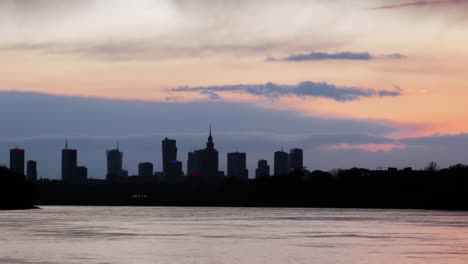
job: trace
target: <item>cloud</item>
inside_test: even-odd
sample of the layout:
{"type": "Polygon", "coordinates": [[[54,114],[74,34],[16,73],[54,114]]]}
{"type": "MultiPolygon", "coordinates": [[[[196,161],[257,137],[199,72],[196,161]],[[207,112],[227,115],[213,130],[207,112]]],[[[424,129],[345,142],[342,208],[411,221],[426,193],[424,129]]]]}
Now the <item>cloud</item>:
{"type": "Polygon", "coordinates": [[[354,144],[356,145],[350,144],[339,144],[335,145],[331,145],[327,147],[328,149],[335,150],[350,150],[354,149],[363,151],[372,152],[388,152],[392,151],[396,149],[404,149],[406,145],[398,144],[354,144]]]}
{"type": "Polygon", "coordinates": [[[392,53],[394,54],[386,54],[381,56],[382,58],[391,59],[403,59],[407,58],[407,56],[402,54],[396,53],[392,53]]]}
{"type": "Polygon", "coordinates": [[[276,61],[312,61],[333,60],[371,60],[375,58],[372,55],[366,52],[362,53],[346,52],[332,53],[314,52],[304,54],[299,54],[291,55],[287,57],[277,59],[273,58],[269,58],[269,60],[276,61]]]}
{"type": "Polygon", "coordinates": [[[283,96],[314,97],[319,97],[332,99],[339,102],[352,101],[365,97],[391,97],[400,96],[404,93],[398,89],[390,90],[362,89],[354,87],[338,86],[322,82],[313,82],[307,81],[294,85],[289,85],[275,84],[270,82],[265,84],[248,84],[232,85],[216,86],[194,87],[180,87],[171,89],[172,92],[197,92],[201,94],[206,94],[208,93],[211,98],[217,93],[219,99],[219,93],[228,92],[233,92],[244,93],[271,98],[275,98],[283,96]]]}
{"type": "MultiPolygon", "coordinates": [[[[60,173],[60,151],[67,137],[71,145],[79,150],[78,157],[80,164],[86,165],[93,177],[101,177],[105,175],[105,150],[114,147],[116,140],[120,140],[124,155],[124,163],[131,173],[136,173],[138,161],[153,161],[157,170],[161,168],[160,141],[166,136],[176,139],[179,149],[179,159],[186,165],[187,152],[204,146],[207,136],[208,124],[213,122],[213,130],[216,146],[220,152],[220,167],[225,168],[226,152],[236,150],[248,152],[249,171],[254,172],[257,159],[264,158],[272,161],[274,151],[282,148],[302,147],[306,150],[320,151],[322,146],[341,144],[385,144],[394,142],[384,136],[400,130],[401,126],[383,122],[364,120],[322,118],[301,115],[294,111],[278,111],[256,107],[247,103],[235,103],[217,100],[198,102],[152,102],[61,96],[33,93],[0,92],[0,113],[14,113],[14,115],[6,115],[1,119],[0,142],[0,149],[6,150],[15,145],[26,148],[26,159],[38,160],[39,175],[57,178],[60,173]]],[[[330,161],[324,158],[320,160],[306,156],[306,160],[313,159],[316,167],[330,161]]],[[[0,164],[8,162],[8,151],[0,151],[0,164]]]]}
{"type": "Polygon", "coordinates": [[[468,4],[468,0],[436,0],[434,1],[417,1],[404,3],[400,4],[386,5],[375,8],[373,9],[391,9],[410,8],[415,8],[430,7],[449,6],[464,5],[468,4]]]}
{"type": "Polygon", "coordinates": [[[334,53],[314,52],[309,53],[301,54],[296,54],[281,58],[277,58],[271,57],[267,58],[267,61],[287,61],[292,62],[313,61],[336,60],[356,60],[367,61],[377,59],[403,59],[407,56],[400,54],[396,53],[392,54],[388,54],[377,56],[373,55],[368,52],[340,52],[334,53]]]}
{"type": "Polygon", "coordinates": [[[402,139],[401,141],[408,145],[421,146],[433,146],[433,147],[437,146],[441,147],[454,148],[460,145],[465,145],[468,141],[468,134],[462,133],[463,134],[447,135],[437,135],[422,137],[414,137],[402,139]]]}

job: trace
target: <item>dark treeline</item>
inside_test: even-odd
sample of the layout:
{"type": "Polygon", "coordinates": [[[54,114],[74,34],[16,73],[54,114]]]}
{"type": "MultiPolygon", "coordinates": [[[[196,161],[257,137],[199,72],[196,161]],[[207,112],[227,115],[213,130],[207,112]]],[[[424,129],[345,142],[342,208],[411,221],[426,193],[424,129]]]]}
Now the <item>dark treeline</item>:
{"type": "Polygon", "coordinates": [[[90,180],[83,184],[68,184],[54,180],[42,180],[35,183],[36,192],[35,199],[38,204],[49,205],[145,205],[172,206],[247,206],[270,207],[326,207],[349,208],[398,208],[468,210],[468,166],[460,164],[439,170],[434,163],[420,171],[391,169],[382,171],[354,168],[346,170],[336,170],[332,172],[316,171],[309,173],[298,171],[290,175],[265,177],[246,181],[242,181],[235,177],[225,178],[215,183],[208,183],[201,178],[187,176],[181,183],[167,183],[135,178],[124,182],[107,182],[103,180],[90,180]]]}
{"type": "Polygon", "coordinates": [[[34,208],[33,203],[33,187],[30,183],[26,183],[23,175],[17,174],[8,169],[4,167],[0,166],[0,209],[27,209],[34,208]]]}

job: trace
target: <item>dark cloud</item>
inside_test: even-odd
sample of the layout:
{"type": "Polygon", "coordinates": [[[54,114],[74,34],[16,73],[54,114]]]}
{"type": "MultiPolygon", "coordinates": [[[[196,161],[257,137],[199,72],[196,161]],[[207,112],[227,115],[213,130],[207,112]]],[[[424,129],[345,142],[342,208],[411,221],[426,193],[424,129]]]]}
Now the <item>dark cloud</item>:
{"type": "Polygon", "coordinates": [[[118,139],[124,152],[124,163],[131,173],[136,173],[138,161],[150,161],[155,163],[157,171],[161,169],[160,142],[166,136],[176,139],[179,149],[179,156],[186,166],[187,152],[204,146],[206,141],[208,126],[212,122],[216,146],[220,151],[221,167],[225,168],[225,152],[237,150],[249,152],[249,170],[254,171],[256,161],[260,158],[272,159],[273,152],[283,146],[287,148],[302,147],[317,151],[321,146],[329,144],[357,144],[389,142],[383,135],[400,131],[401,127],[383,122],[346,119],[330,119],[303,116],[293,111],[274,111],[260,108],[244,103],[231,103],[219,100],[203,102],[180,103],[176,102],[168,103],[58,96],[32,93],[0,92],[0,113],[8,113],[2,117],[0,135],[0,164],[8,162],[8,149],[16,145],[26,148],[26,158],[37,160],[41,176],[56,177],[60,174],[60,150],[63,146],[65,138],[69,138],[69,144],[79,149],[78,158],[80,163],[88,166],[90,173],[93,177],[102,177],[105,173],[105,150],[115,146],[118,139]]]}
{"type": "Polygon", "coordinates": [[[114,147],[118,139],[123,150],[125,167],[136,174],[138,161],[152,161],[157,171],[161,170],[161,140],[166,136],[176,139],[179,150],[179,158],[186,167],[187,152],[205,146],[208,124],[213,123],[215,144],[220,152],[220,167],[226,169],[226,153],[237,150],[248,152],[247,161],[248,167],[252,176],[258,159],[267,159],[273,167],[273,152],[283,147],[287,150],[294,147],[304,147],[305,164],[311,169],[349,168],[355,166],[373,168],[380,166],[394,166],[398,167],[415,166],[422,169],[429,161],[436,160],[442,166],[468,161],[468,134],[431,136],[415,138],[392,139],[385,135],[400,132],[404,127],[383,122],[346,119],[330,119],[303,116],[293,111],[274,111],[255,107],[249,104],[220,101],[181,103],[169,103],[103,99],[47,95],[34,93],[0,92],[0,112],[6,114],[2,116],[0,135],[0,165],[8,162],[8,149],[16,145],[26,148],[26,159],[34,159],[38,161],[39,176],[58,178],[60,174],[60,150],[63,146],[65,138],[69,138],[69,144],[79,150],[78,157],[79,163],[88,167],[90,175],[99,178],[105,176],[105,150],[114,147]],[[352,146],[371,144],[392,144],[405,146],[386,152],[369,152],[359,149],[334,149],[327,146],[338,146],[342,144],[352,146]]]}
{"type": "Polygon", "coordinates": [[[373,9],[390,9],[411,8],[432,7],[447,6],[466,5],[468,4],[468,0],[437,0],[433,1],[420,1],[408,2],[400,4],[384,5],[373,9]]]}
{"type": "Polygon", "coordinates": [[[403,59],[407,57],[397,53],[391,54],[387,54],[379,56],[375,56],[367,52],[363,52],[359,53],[355,52],[345,52],[331,53],[315,52],[311,52],[313,53],[299,54],[291,55],[287,57],[279,58],[275,58],[271,57],[266,59],[269,61],[287,61],[292,62],[313,61],[336,60],[358,60],[367,61],[381,58],[390,59],[403,59]]]}
{"type": "Polygon", "coordinates": [[[197,92],[203,94],[209,94],[211,98],[216,94],[224,92],[235,92],[246,93],[265,97],[274,98],[285,96],[314,97],[318,97],[329,98],[341,102],[357,100],[363,97],[378,97],[399,96],[403,94],[401,90],[388,90],[362,89],[354,87],[339,87],[332,84],[306,81],[295,85],[285,85],[270,83],[259,85],[249,84],[231,85],[217,86],[195,87],[181,87],[170,89],[174,92],[197,92]]]}
{"type": "Polygon", "coordinates": [[[269,58],[269,60],[276,61],[312,61],[333,60],[371,60],[375,58],[372,55],[366,52],[362,53],[346,52],[333,53],[311,52],[313,53],[291,55],[287,57],[277,59],[273,58],[269,58]]]}
{"type": "Polygon", "coordinates": [[[416,137],[403,139],[400,141],[408,145],[421,146],[435,146],[451,148],[456,147],[461,144],[464,145],[468,143],[468,134],[457,134],[455,135],[436,135],[424,137],[416,137]]]}

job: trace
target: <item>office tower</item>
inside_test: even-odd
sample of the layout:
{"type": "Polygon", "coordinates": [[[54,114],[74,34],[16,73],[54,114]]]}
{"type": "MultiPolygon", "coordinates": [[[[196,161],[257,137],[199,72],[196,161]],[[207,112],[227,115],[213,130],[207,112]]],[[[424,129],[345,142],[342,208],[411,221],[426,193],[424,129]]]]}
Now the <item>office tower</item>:
{"type": "Polygon", "coordinates": [[[196,152],[190,152],[188,153],[187,168],[187,175],[190,176],[201,176],[201,175],[197,166],[198,166],[198,156],[196,152]]]}
{"type": "Polygon", "coordinates": [[[173,182],[178,182],[182,180],[183,174],[182,166],[182,162],[177,160],[173,160],[168,164],[167,165],[167,175],[168,173],[169,177],[164,178],[165,181],[175,183],[173,182]]]}
{"type": "Polygon", "coordinates": [[[30,161],[27,161],[27,175],[26,179],[31,182],[36,181],[37,179],[37,165],[36,161],[32,160],[28,160],[30,161]]]}
{"type": "Polygon", "coordinates": [[[10,170],[14,171],[14,172],[19,174],[24,175],[25,152],[24,149],[18,148],[17,148],[12,148],[14,149],[10,149],[10,170]]]}
{"type": "Polygon", "coordinates": [[[258,163],[256,171],[256,176],[257,178],[262,177],[268,177],[270,174],[270,166],[269,166],[267,161],[265,160],[259,160],[258,163]]]}
{"type": "Polygon", "coordinates": [[[116,178],[122,177],[126,177],[125,176],[123,172],[123,153],[119,150],[119,146],[117,142],[117,147],[116,149],[108,150],[106,151],[107,163],[107,172],[106,179],[109,180],[116,178]]]}
{"type": "Polygon", "coordinates": [[[295,148],[290,150],[289,160],[290,162],[290,166],[289,166],[291,171],[298,170],[302,170],[303,168],[303,150],[301,149],[295,148]]]}
{"type": "Polygon", "coordinates": [[[227,156],[227,176],[232,177],[238,177],[244,180],[248,180],[248,171],[246,167],[246,153],[234,152],[232,153],[228,153],[227,156]]]}
{"type": "Polygon", "coordinates": [[[287,153],[282,150],[274,153],[274,175],[276,176],[280,176],[289,174],[289,154],[287,153]]]}
{"type": "Polygon", "coordinates": [[[189,157],[188,164],[189,175],[195,176],[195,175],[204,177],[205,178],[218,178],[219,174],[219,169],[218,171],[219,166],[218,161],[219,161],[218,152],[214,147],[213,138],[211,132],[211,124],[210,126],[208,140],[205,149],[196,150],[196,151],[189,153],[189,157]]]}
{"type": "Polygon", "coordinates": [[[173,165],[176,160],[177,162],[177,151],[176,140],[169,139],[166,137],[162,142],[162,155],[163,175],[163,179],[164,177],[167,181],[171,177],[175,177],[178,172],[177,171],[173,165]]]}
{"type": "Polygon", "coordinates": [[[73,174],[77,166],[77,150],[75,149],[69,149],[68,147],[68,143],[66,140],[65,149],[62,149],[62,175],[61,177],[62,181],[72,181],[73,179],[73,174]]]}
{"type": "Polygon", "coordinates": [[[88,177],[88,171],[87,167],[83,166],[77,166],[74,171],[73,176],[72,182],[77,183],[82,183],[86,181],[88,177]]]}
{"type": "Polygon", "coordinates": [[[138,166],[138,176],[143,177],[152,177],[153,175],[153,163],[149,162],[140,162],[138,166]]]}

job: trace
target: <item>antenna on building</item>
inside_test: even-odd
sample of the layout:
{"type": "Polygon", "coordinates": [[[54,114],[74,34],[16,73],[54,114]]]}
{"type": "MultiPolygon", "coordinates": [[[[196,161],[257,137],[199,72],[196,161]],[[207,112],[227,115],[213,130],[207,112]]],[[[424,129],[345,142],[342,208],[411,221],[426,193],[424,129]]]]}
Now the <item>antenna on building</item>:
{"type": "Polygon", "coordinates": [[[209,129],[209,135],[211,138],[211,124],[210,122],[209,129]]]}
{"type": "Polygon", "coordinates": [[[65,142],[66,140],[65,145],[65,149],[68,149],[68,140],[66,138],[65,142]]]}
{"type": "Polygon", "coordinates": [[[116,147],[117,145],[117,150],[119,150],[119,141],[117,139],[117,144],[116,147]]]}

